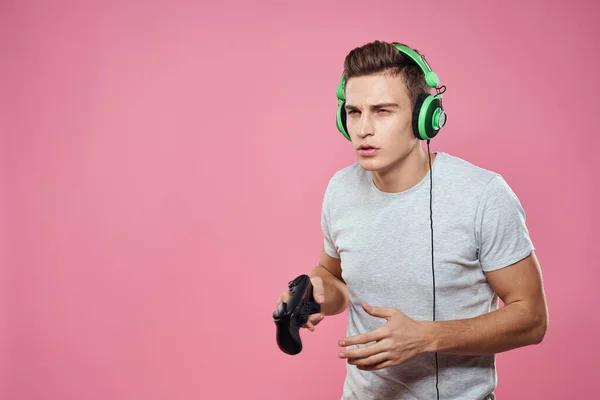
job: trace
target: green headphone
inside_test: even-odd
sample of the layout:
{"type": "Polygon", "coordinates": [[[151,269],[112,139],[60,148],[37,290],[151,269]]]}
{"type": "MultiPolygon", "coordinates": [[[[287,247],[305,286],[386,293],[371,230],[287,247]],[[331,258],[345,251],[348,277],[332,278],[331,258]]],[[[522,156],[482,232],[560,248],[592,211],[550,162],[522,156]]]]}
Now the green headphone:
{"type": "MultiPolygon", "coordinates": [[[[414,135],[421,140],[429,140],[436,136],[441,128],[445,125],[447,117],[442,105],[442,94],[445,90],[445,86],[438,87],[439,81],[438,76],[427,63],[425,58],[409,47],[395,43],[392,44],[402,53],[414,61],[424,71],[426,83],[432,88],[436,88],[437,93],[435,95],[427,94],[421,94],[416,101],[413,112],[413,118],[412,122],[414,135]]],[[[336,121],[338,129],[346,139],[351,140],[346,127],[346,118],[344,89],[345,87],[345,75],[342,73],[342,78],[336,90],[338,100],[337,121],[336,121]]]]}

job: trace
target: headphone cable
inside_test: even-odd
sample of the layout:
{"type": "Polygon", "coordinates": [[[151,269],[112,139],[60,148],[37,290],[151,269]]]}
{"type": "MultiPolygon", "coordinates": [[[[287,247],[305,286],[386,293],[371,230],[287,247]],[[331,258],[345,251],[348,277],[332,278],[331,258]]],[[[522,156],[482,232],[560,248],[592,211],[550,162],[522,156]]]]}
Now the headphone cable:
{"type": "MultiPolygon", "coordinates": [[[[433,288],[433,321],[436,321],[435,317],[436,313],[435,311],[436,305],[435,277],[434,266],[434,260],[433,237],[433,220],[432,213],[433,215],[432,204],[432,167],[430,147],[430,140],[427,140],[427,144],[429,160],[429,164],[430,170],[429,169],[430,181],[430,209],[431,243],[431,254],[432,266],[433,288]]],[[[437,399],[439,400],[439,389],[438,385],[439,381],[438,372],[438,355],[436,351],[435,354],[436,376],[436,383],[437,399]]]]}

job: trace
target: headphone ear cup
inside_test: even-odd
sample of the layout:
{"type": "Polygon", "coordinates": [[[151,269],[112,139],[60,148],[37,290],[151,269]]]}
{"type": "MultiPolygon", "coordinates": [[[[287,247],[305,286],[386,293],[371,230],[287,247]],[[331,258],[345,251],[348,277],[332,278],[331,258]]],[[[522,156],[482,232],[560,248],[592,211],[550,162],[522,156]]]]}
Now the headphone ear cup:
{"type": "Polygon", "coordinates": [[[421,140],[427,140],[432,139],[439,133],[439,128],[434,127],[434,116],[438,115],[441,111],[441,104],[439,99],[429,94],[420,94],[416,102],[413,111],[413,131],[416,137],[421,140]]]}
{"type": "Polygon", "coordinates": [[[345,101],[339,101],[337,112],[336,120],[336,124],[338,129],[347,140],[351,141],[351,139],[348,133],[347,128],[346,121],[347,117],[345,109],[345,101]]]}
{"type": "Polygon", "coordinates": [[[417,99],[414,106],[412,116],[412,127],[414,135],[420,140],[425,140],[421,135],[422,134],[419,129],[420,121],[420,116],[422,107],[425,101],[429,95],[427,94],[420,94],[417,99]]]}

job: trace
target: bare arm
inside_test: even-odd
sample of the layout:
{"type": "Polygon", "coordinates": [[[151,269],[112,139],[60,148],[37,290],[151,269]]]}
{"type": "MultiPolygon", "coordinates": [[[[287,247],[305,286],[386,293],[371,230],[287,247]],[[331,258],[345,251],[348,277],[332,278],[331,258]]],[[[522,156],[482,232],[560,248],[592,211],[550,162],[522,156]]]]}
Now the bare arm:
{"type": "Polygon", "coordinates": [[[547,330],[548,314],[539,264],[534,252],[530,256],[510,266],[486,274],[491,287],[503,301],[505,306],[492,312],[473,318],[463,320],[427,322],[425,327],[427,339],[426,351],[473,355],[498,353],[525,346],[540,343],[543,339],[547,330]]]}
{"type": "Polygon", "coordinates": [[[323,303],[316,297],[317,302],[321,303],[322,311],[323,315],[335,315],[341,313],[346,310],[348,303],[348,291],[347,286],[342,277],[341,260],[328,255],[323,248],[321,254],[319,264],[314,268],[310,274],[311,279],[316,289],[315,296],[318,296],[321,292],[318,281],[316,283],[314,278],[321,278],[323,285],[324,302],[323,303]]]}

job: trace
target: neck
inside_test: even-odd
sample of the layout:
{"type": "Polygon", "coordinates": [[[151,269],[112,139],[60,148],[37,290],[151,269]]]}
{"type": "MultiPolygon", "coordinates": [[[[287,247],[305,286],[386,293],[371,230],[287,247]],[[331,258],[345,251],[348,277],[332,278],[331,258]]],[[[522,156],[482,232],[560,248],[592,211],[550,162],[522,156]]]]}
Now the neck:
{"type": "MultiPolygon", "coordinates": [[[[429,170],[429,156],[427,150],[418,144],[403,158],[393,165],[386,171],[377,171],[373,172],[373,182],[380,191],[391,193],[397,193],[405,191],[413,187],[423,179],[429,170]]],[[[431,156],[432,165],[436,155],[432,151],[431,156]]]]}

